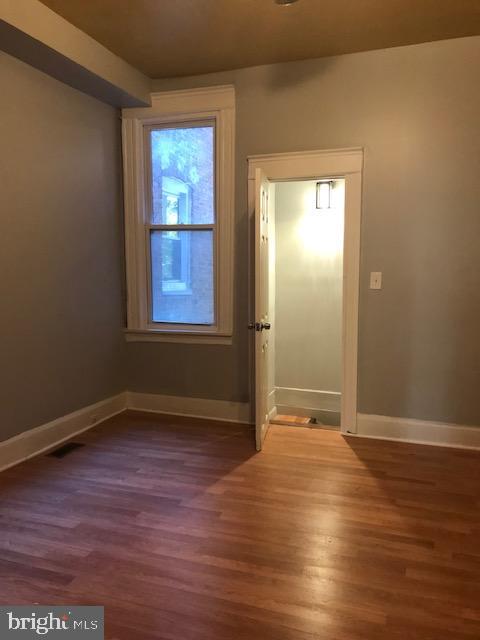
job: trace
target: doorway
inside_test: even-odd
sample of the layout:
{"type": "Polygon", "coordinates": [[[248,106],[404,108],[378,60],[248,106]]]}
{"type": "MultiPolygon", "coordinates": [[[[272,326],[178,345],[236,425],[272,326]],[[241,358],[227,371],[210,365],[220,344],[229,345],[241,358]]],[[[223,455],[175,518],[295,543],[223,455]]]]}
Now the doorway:
{"type": "Polygon", "coordinates": [[[283,181],[271,184],[269,267],[269,297],[271,328],[268,369],[269,383],[269,410],[271,423],[340,429],[341,407],[343,255],[345,179],[332,176],[321,180],[283,181]]]}
{"type": "Polygon", "coordinates": [[[278,416],[293,416],[290,420],[339,428],[344,433],[355,433],[357,418],[357,358],[361,188],[363,153],[361,149],[339,150],[249,157],[249,203],[252,227],[250,250],[253,287],[250,310],[250,328],[254,337],[251,342],[251,364],[257,450],[261,449],[270,424],[274,420],[285,421],[278,416]]]}

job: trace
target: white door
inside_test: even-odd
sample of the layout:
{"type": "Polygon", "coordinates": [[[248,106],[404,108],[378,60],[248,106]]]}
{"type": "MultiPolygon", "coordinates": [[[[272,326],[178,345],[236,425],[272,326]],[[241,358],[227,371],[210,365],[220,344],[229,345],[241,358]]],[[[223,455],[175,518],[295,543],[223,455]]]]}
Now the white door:
{"type": "Polygon", "coordinates": [[[268,356],[270,329],[269,306],[269,191],[270,183],[261,169],[256,169],[255,176],[255,317],[251,327],[255,332],[255,360],[256,432],[256,450],[261,450],[269,425],[268,392],[268,356]]]}

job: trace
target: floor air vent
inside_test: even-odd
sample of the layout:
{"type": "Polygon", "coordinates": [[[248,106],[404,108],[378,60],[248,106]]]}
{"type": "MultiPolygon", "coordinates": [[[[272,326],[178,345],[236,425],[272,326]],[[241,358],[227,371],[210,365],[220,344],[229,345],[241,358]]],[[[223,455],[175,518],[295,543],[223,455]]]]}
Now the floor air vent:
{"type": "Polygon", "coordinates": [[[47,454],[49,456],[60,458],[64,457],[73,451],[86,445],[82,443],[74,442],[69,442],[65,444],[47,454]]]}

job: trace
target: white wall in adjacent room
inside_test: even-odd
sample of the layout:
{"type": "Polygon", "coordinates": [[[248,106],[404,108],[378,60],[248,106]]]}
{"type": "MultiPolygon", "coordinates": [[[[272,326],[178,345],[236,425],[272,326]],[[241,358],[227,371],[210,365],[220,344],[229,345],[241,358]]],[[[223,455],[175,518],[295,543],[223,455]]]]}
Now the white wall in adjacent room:
{"type": "Polygon", "coordinates": [[[343,265],[344,180],[336,180],[334,184],[331,209],[316,209],[316,181],[276,183],[275,231],[276,259],[276,299],[275,382],[277,387],[331,391],[341,392],[342,277],[343,265]]]}

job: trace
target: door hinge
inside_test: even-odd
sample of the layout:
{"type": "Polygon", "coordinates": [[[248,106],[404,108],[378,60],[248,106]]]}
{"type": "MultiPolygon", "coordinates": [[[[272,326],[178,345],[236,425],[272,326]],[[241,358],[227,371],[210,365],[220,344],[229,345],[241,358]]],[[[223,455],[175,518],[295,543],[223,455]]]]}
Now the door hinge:
{"type": "Polygon", "coordinates": [[[264,322],[256,322],[254,323],[252,322],[248,324],[248,329],[251,330],[255,329],[253,330],[260,332],[264,330],[270,330],[272,325],[268,322],[262,323],[264,322]]]}

